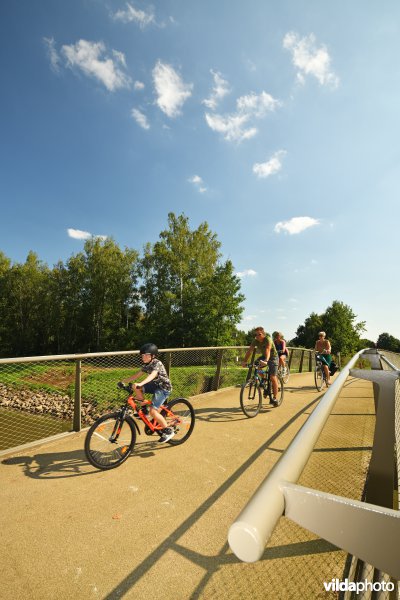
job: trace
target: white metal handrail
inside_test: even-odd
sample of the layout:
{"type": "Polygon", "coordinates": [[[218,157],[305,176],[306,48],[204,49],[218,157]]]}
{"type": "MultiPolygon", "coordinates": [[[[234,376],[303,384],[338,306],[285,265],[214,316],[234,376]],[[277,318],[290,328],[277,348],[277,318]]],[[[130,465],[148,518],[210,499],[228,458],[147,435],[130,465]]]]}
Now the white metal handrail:
{"type": "MultiPolygon", "coordinates": [[[[400,512],[391,509],[352,500],[306,488],[296,484],[303,470],[344,384],[353,366],[365,351],[362,350],[355,355],[343,369],[336,380],[326,392],[320,402],[296,436],[229,529],[228,538],[230,547],[237,557],[244,562],[253,562],[260,559],[267,543],[280,517],[284,514],[299,524],[398,579],[400,578],[400,563],[398,559],[400,544],[400,512]],[[338,527],[338,520],[357,525],[354,527],[338,527]],[[364,536],[357,535],[360,527],[364,536]]],[[[398,374],[387,373],[386,377],[394,381],[398,374]]],[[[370,380],[374,381],[374,372],[367,372],[370,380]]],[[[376,374],[383,376],[382,371],[376,374]]]]}

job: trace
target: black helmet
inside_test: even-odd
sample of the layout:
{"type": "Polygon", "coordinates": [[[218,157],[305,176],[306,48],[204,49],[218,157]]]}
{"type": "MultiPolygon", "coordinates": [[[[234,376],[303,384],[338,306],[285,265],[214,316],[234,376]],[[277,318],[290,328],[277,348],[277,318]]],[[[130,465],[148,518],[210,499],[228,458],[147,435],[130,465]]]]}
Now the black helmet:
{"type": "Polygon", "coordinates": [[[153,343],[145,343],[145,344],[141,346],[140,351],[139,349],[140,354],[150,354],[155,355],[158,353],[158,349],[156,345],[153,343]]]}

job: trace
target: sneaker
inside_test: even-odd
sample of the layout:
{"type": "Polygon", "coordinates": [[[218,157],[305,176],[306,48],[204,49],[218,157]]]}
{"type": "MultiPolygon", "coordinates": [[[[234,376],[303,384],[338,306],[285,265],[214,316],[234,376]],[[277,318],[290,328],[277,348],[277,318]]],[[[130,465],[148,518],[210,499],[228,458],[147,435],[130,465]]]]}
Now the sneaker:
{"type": "Polygon", "coordinates": [[[168,427],[164,429],[161,436],[159,440],[160,443],[164,443],[171,439],[175,434],[175,432],[172,428],[168,427]]]}
{"type": "Polygon", "coordinates": [[[275,407],[279,406],[279,403],[277,399],[276,398],[272,398],[271,400],[271,404],[275,407]]]}

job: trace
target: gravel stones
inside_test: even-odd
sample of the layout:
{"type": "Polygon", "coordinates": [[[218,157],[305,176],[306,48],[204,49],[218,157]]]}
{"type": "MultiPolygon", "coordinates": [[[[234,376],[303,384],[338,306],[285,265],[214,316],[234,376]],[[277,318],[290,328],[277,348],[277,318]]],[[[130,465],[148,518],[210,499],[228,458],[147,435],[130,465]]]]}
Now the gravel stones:
{"type": "MultiPolygon", "coordinates": [[[[65,420],[73,420],[74,400],[67,395],[48,392],[42,390],[20,389],[5,385],[0,383],[0,406],[9,409],[18,410],[35,414],[46,415],[65,420]]],[[[81,411],[82,424],[89,425],[100,415],[97,406],[89,402],[82,402],[81,411]]]]}

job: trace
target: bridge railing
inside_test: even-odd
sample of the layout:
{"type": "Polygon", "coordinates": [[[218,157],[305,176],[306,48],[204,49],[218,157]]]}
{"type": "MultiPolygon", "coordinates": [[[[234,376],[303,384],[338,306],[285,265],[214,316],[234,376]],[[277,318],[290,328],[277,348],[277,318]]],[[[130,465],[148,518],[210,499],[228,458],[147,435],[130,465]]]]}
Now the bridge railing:
{"type": "MultiPolygon", "coordinates": [[[[246,562],[253,562],[260,559],[279,519],[283,515],[361,560],[372,567],[372,572],[381,571],[397,581],[400,577],[400,563],[398,559],[400,547],[400,512],[393,509],[393,485],[400,467],[399,452],[397,456],[397,464],[393,464],[393,450],[400,427],[399,371],[395,368],[383,371],[381,364],[389,359],[375,350],[364,350],[357,353],[342,370],[291,443],[231,526],[228,535],[229,546],[239,559],[246,562]],[[365,502],[339,496],[300,486],[297,482],[304,468],[322,430],[349,375],[373,381],[376,410],[376,422],[373,446],[369,468],[365,502]],[[371,370],[352,369],[361,357],[371,359],[371,370]]],[[[400,442],[396,446],[400,451],[400,442]]]]}
{"type": "MultiPolygon", "coordinates": [[[[117,391],[116,382],[127,377],[139,369],[141,364],[138,351],[111,352],[0,359],[0,451],[68,431],[80,431],[82,425],[88,425],[99,415],[122,401],[121,393],[117,391]]],[[[192,396],[243,383],[247,372],[240,366],[247,347],[243,346],[218,347],[174,348],[161,349],[159,355],[171,377],[173,384],[173,394],[177,396],[192,396]]],[[[305,371],[312,368],[311,351],[304,349],[290,348],[289,359],[292,371],[305,371]]]]}

